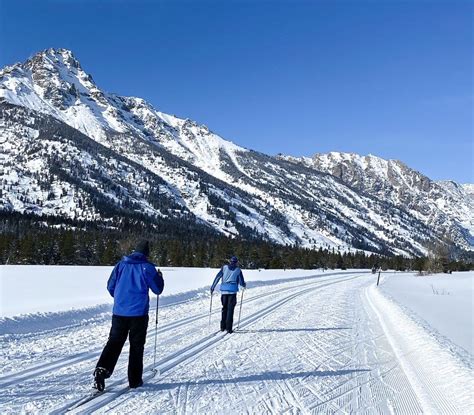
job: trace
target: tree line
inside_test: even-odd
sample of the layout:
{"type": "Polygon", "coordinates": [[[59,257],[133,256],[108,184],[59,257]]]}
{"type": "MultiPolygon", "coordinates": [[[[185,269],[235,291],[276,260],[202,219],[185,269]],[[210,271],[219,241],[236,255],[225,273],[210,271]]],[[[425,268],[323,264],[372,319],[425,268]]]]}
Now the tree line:
{"type": "MultiPolygon", "coordinates": [[[[12,213],[0,213],[0,264],[74,265],[114,265],[122,256],[131,252],[137,241],[143,238],[149,239],[152,245],[151,260],[161,266],[192,267],[220,267],[232,254],[239,257],[244,268],[255,269],[261,268],[270,269],[296,268],[311,269],[318,268],[339,269],[380,267],[386,269],[426,271],[432,267],[433,259],[429,257],[409,258],[401,256],[385,256],[358,251],[354,252],[341,252],[336,249],[309,249],[294,245],[279,245],[257,238],[233,239],[217,234],[211,229],[206,231],[190,222],[183,221],[179,227],[174,223],[146,224],[140,221],[123,221],[106,226],[93,223],[64,223],[64,219],[46,218],[45,222],[39,222],[37,217],[12,213]]],[[[473,263],[451,260],[447,257],[436,259],[442,269],[465,270],[473,268],[473,263]]]]}

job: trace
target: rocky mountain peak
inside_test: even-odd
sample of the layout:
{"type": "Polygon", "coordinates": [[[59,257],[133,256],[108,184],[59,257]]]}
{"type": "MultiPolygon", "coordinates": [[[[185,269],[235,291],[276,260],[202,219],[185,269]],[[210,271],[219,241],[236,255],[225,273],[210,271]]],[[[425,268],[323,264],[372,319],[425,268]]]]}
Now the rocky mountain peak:
{"type": "Polygon", "coordinates": [[[46,49],[22,64],[17,64],[0,71],[0,138],[6,140],[8,171],[0,189],[0,209],[61,216],[81,220],[109,221],[112,216],[143,215],[152,219],[156,217],[194,217],[196,221],[227,235],[259,235],[279,243],[339,249],[362,249],[374,252],[409,254],[425,253],[429,243],[443,241],[446,237],[465,250],[474,248],[474,202],[463,187],[439,184],[397,160],[386,160],[376,156],[335,152],[300,158],[280,155],[275,157],[247,150],[219,136],[200,123],[160,112],[142,98],[126,97],[101,91],[68,49],[46,49]]]}
{"type": "Polygon", "coordinates": [[[25,62],[25,66],[33,70],[42,69],[58,70],[62,66],[64,66],[70,70],[75,69],[80,69],[81,67],[79,62],[70,50],[61,48],[50,48],[39,52],[25,62]]]}

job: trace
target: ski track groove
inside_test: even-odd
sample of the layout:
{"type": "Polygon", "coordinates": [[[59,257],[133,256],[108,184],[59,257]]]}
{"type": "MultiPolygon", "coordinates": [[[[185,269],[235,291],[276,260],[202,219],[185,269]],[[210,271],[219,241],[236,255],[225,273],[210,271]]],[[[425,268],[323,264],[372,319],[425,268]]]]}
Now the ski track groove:
{"type": "MultiPolygon", "coordinates": [[[[242,330],[233,335],[206,332],[208,312],[177,320],[160,327],[158,333],[174,333],[166,339],[166,344],[176,343],[173,351],[158,361],[157,367],[161,368],[161,375],[154,378],[144,373],[145,388],[130,392],[126,387],[126,362],[117,364],[117,380],[108,384],[106,392],[79,407],[70,413],[131,413],[139,411],[182,414],[213,413],[281,414],[358,413],[377,414],[381,413],[402,414],[422,413],[426,410],[403,365],[403,361],[412,362],[417,344],[397,352],[368,293],[373,280],[364,277],[365,273],[347,273],[331,278],[289,282],[273,290],[246,298],[245,304],[255,305],[241,321],[242,330]],[[198,325],[190,341],[183,340],[179,329],[197,321],[198,325]],[[189,382],[189,376],[204,376],[204,381],[189,382]],[[270,347],[274,348],[274,361],[265,357],[270,347]],[[165,383],[170,376],[174,381],[165,383]],[[291,341],[285,342],[287,336],[291,341]]],[[[7,396],[20,399],[26,397],[48,399],[51,386],[61,386],[54,391],[67,397],[74,396],[67,380],[80,365],[85,365],[96,356],[63,364],[66,358],[34,366],[9,374],[6,380],[0,374],[0,387],[16,382],[14,375],[24,379],[29,375],[35,377],[25,380],[42,379],[42,385],[34,389],[23,388],[18,394],[12,393],[7,396]],[[46,378],[48,367],[63,370],[59,377],[46,378]]],[[[432,413],[456,413],[452,402],[439,392],[436,384],[423,369],[415,366],[412,371],[423,380],[425,397],[433,396],[436,402],[436,410],[432,413]]],[[[74,398],[53,407],[53,413],[62,413],[85,397],[74,398]]],[[[436,373],[443,378],[454,374],[443,367],[436,373]]],[[[184,311],[170,309],[170,318],[181,315],[184,311]]],[[[186,299],[184,307],[197,307],[192,301],[186,299]]],[[[147,339],[156,333],[152,329],[147,339]]],[[[456,384],[457,378],[447,384],[456,384]]],[[[216,309],[212,315],[221,314],[216,309]]],[[[85,356],[76,355],[77,360],[85,356]]],[[[145,370],[152,366],[145,364],[145,370]]]]}
{"type": "MultiPolygon", "coordinates": [[[[79,364],[85,361],[95,359],[100,355],[103,347],[99,346],[92,351],[79,353],[73,356],[64,357],[50,362],[32,366],[16,372],[0,375],[0,389],[12,384],[16,384],[23,380],[31,380],[33,376],[39,376],[54,369],[69,367],[71,363],[75,364],[79,364]],[[61,365],[61,361],[66,363],[61,365]]],[[[178,321],[166,324],[160,327],[156,333],[163,334],[205,318],[209,317],[209,312],[203,312],[196,316],[182,318],[178,321]]],[[[296,284],[289,287],[280,288],[266,293],[255,295],[246,299],[246,303],[251,303],[260,299],[270,297],[276,293],[282,293],[297,288],[309,286],[327,280],[317,281],[322,276],[317,276],[315,281],[300,283],[296,282],[296,284]]],[[[155,333],[154,329],[148,331],[147,336],[147,341],[153,339],[155,333]]],[[[191,302],[189,300],[168,304],[164,307],[168,308],[174,305],[191,302]]],[[[64,327],[58,329],[48,330],[42,333],[61,332],[64,327]]],[[[107,327],[110,323],[110,316],[103,322],[107,327]]],[[[214,309],[212,316],[220,314],[220,311],[214,309]]],[[[330,273],[322,277],[331,277],[330,273]]],[[[154,311],[149,314],[154,317],[154,311]]],[[[59,351],[54,348],[55,354],[59,351]]],[[[150,318],[151,322],[155,318],[150,318]]],[[[64,349],[66,351],[67,345],[64,349]]]]}
{"type": "MultiPolygon", "coordinates": [[[[361,274],[353,276],[349,276],[339,278],[335,281],[316,281],[305,285],[305,287],[294,287],[300,290],[274,302],[273,304],[242,319],[241,324],[241,328],[250,325],[268,315],[272,312],[293,299],[305,294],[309,291],[325,288],[325,287],[359,278],[361,274]]],[[[114,393],[104,394],[87,403],[79,408],[73,413],[91,413],[99,410],[115,399],[127,391],[123,390],[114,393]]],[[[186,348],[186,351],[179,351],[178,354],[184,353],[197,347],[201,347],[199,353],[216,343],[211,341],[209,345],[205,344],[214,337],[219,340],[226,335],[212,335],[206,337],[202,340],[200,340],[186,348]]],[[[180,360],[175,366],[182,363],[190,358],[197,358],[196,353],[191,356],[180,360]]],[[[67,410],[67,406],[60,406],[62,407],[53,411],[59,413],[67,410]]],[[[161,369],[161,373],[170,370],[167,367],[165,370],[161,369]]],[[[166,364],[169,357],[164,359],[166,364]]],[[[156,366],[160,369],[160,363],[156,366]]],[[[75,404],[72,401],[69,406],[75,404]]]]}
{"type": "MultiPolygon", "coordinates": [[[[460,376],[459,371],[453,372],[453,366],[444,361],[445,352],[436,342],[430,343],[431,339],[429,333],[421,332],[420,336],[408,336],[413,338],[394,337],[392,326],[402,324],[408,334],[414,332],[416,323],[412,322],[410,317],[400,312],[400,309],[384,300],[386,307],[395,307],[394,311],[386,316],[380,312],[377,296],[382,296],[377,292],[371,293],[369,288],[365,288],[364,293],[367,303],[374,311],[400,364],[401,369],[406,373],[412,388],[418,399],[422,408],[423,412],[452,414],[461,413],[472,410],[472,396],[469,404],[466,397],[457,395],[459,382],[456,377],[460,376]],[[434,347],[437,351],[434,361],[429,347],[434,347]],[[439,379],[446,379],[447,383],[439,385],[439,379]],[[432,373],[436,373],[436,379],[431,378],[432,373]],[[419,351],[427,349],[426,354],[419,351]],[[447,395],[446,390],[450,391],[447,395]]],[[[472,384],[472,373],[471,371],[470,383],[472,384]]],[[[447,355],[448,360],[452,357],[447,355]]]]}

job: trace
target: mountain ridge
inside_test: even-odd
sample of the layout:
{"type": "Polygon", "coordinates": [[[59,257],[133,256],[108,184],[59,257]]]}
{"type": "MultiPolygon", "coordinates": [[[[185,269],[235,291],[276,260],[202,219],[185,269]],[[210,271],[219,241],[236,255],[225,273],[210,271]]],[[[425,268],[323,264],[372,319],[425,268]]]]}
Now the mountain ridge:
{"type": "MultiPolygon", "coordinates": [[[[278,244],[296,244],[311,248],[363,249],[367,251],[411,255],[425,254],[433,243],[447,243],[446,235],[461,249],[472,250],[474,245],[471,225],[473,203],[462,186],[454,190],[448,185],[434,185],[433,181],[399,162],[400,175],[394,176],[399,186],[398,198],[388,197],[395,186],[380,171],[364,173],[355,167],[362,161],[354,157],[350,163],[339,153],[329,153],[342,159],[328,164],[327,157],[299,158],[288,156],[274,157],[241,147],[215,134],[207,127],[196,122],[160,112],[140,97],[123,97],[100,90],[71,52],[65,49],[47,49],[25,62],[9,66],[0,71],[0,137],[5,140],[7,174],[3,174],[0,209],[17,211],[34,211],[40,215],[53,212],[54,200],[61,215],[80,215],[86,205],[91,218],[103,219],[90,195],[96,193],[111,206],[116,206],[120,215],[127,215],[122,206],[128,204],[154,218],[169,215],[178,219],[184,215],[231,237],[253,232],[278,244]],[[57,187],[73,195],[65,202],[48,185],[47,176],[58,181],[57,187]],[[428,208],[424,206],[443,202],[460,204],[458,209],[428,208]],[[49,191],[26,192],[22,181],[49,191]],[[56,155],[57,169],[52,172],[45,160],[56,155]],[[49,172],[41,179],[42,172],[37,167],[33,181],[31,168],[36,163],[49,172]],[[96,155],[87,151],[94,146],[84,136],[101,145],[96,155]],[[425,196],[421,204],[414,203],[416,192],[425,196]],[[166,212],[155,199],[165,198],[166,212]],[[404,204],[408,199],[412,202],[408,210],[404,204]],[[133,170],[133,178],[125,172],[133,170]],[[67,128],[79,131],[82,137],[67,128]],[[415,185],[415,193],[408,190],[415,185]]],[[[370,155],[373,165],[384,165],[391,162],[370,155]]]]}

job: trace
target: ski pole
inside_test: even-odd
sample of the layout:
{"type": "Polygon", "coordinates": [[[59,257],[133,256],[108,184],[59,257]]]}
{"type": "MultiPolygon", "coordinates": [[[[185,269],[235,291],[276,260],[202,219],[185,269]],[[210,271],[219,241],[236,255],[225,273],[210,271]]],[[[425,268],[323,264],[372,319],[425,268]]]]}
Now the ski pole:
{"type": "Polygon", "coordinates": [[[156,365],[157,344],[157,333],[158,319],[159,299],[159,295],[157,295],[156,307],[155,320],[155,330],[154,349],[154,358],[153,369],[155,372],[156,373],[157,372],[156,365]]]}
{"type": "Polygon", "coordinates": [[[243,300],[243,299],[245,288],[242,289],[240,304],[239,315],[237,329],[238,329],[240,325],[241,315],[243,300]]]}
{"type": "Polygon", "coordinates": [[[209,328],[211,324],[211,318],[212,308],[213,292],[211,292],[210,302],[210,306],[209,321],[209,328]]]}

